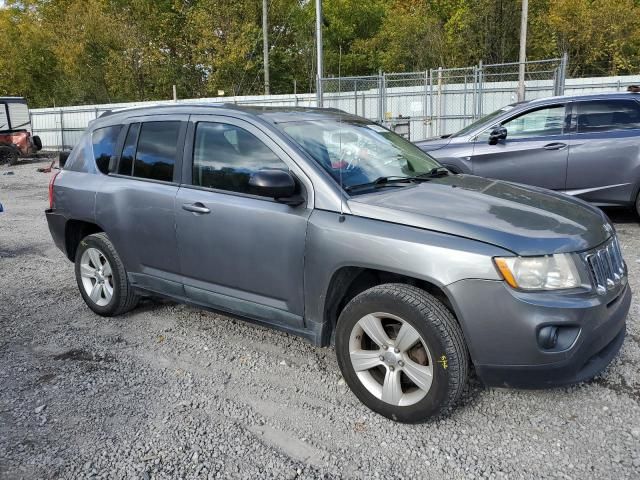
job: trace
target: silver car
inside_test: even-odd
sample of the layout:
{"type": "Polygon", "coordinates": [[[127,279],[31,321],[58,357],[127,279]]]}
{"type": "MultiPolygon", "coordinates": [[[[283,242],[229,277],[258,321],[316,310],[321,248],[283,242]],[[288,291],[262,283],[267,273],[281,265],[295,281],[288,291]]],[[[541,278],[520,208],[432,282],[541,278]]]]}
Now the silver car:
{"type": "Polygon", "coordinates": [[[613,227],[601,211],[581,201],[540,189],[466,175],[454,175],[405,139],[372,122],[334,110],[221,107],[206,105],[174,105],[131,109],[102,116],[89,127],[50,186],[47,219],[55,243],[75,265],[76,284],[88,307],[101,316],[121,315],[133,309],[142,296],[160,296],[237,316],[300,336],[319,346],[334,345],[342,375],[356,396],[371,409],[400,422],[419,422],[448,412],[464,392],[471,365],[487,386],[545,387],[588,380],[609,365],[623,343],[631,297],[626,268],[613,227]]]}
{"type": "Polygon", "coordinates": [[[454,134],[415,143],[452,171],[538,186],[576,196],[599,206],[633,206],[640,216],[640,95],[636,93],[617,93],[611,94],[553,97],[508,105],[482,118],[454,134]]]}

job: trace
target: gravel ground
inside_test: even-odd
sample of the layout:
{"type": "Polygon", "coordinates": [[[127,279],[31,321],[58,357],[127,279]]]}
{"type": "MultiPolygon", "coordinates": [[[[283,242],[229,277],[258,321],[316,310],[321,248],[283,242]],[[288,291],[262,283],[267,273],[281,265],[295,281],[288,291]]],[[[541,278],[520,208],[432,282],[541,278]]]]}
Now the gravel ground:
{"type": "MultiPolygon", "coordinates": [[[[417,426],[398,425],[364,408],[342,382],[332,349],[316,348],[299,338],[171,302],[147,302],[130,314],[109,320],[95,315],[84,305],[74,283],[73,267],[52,244],[43,211],[46,207],[48,174],[35,172],[46,160],[28,160],[15,167],[0,166],[0,199],[6,211],[0,215],[0,478],[373,478],[640,478],[640,299],[635,297],[628,323],[628,335],[619,357],[601,377],[580,386],[543,391],[488,390],[473,379],[462,403],[449,418],[417,426]]],[[[634,291],[640,291],[640,224],[628,211],[608,211],[617,224],[634,291]]]]}

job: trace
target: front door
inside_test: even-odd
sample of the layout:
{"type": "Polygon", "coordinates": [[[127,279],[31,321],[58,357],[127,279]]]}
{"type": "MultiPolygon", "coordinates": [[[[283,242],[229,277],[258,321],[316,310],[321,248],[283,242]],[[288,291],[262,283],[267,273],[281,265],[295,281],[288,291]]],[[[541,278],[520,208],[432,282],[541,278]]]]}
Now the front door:
{"type": "Polygon", "coordinates": [[[507,129],[507,138],[494,145],[488,144],[489,134],[493,127],[480,134],[475,140],[472,159],[473,171],[475,175],[537,186],[555,190],[563,190],[565,186],[567,165],[569,135],[564,104],[546,106],[527,111],[505,121],[501,125],[507,129]]]}
{"type": "Polygon", "coordinates": [[[275,324],[301,329],[304,315],[303,282],[305,242],[309,209],[306,204],[293,207],[253,194],[248,184],[250,174],[261,169],[290,169],[291,159],[260,129],[246,121],[227,117],[202,116],[192,117],[188,135],[193,151],[185,154],[185,181],[179,190],[176,201],[176,227],[180,262],[187,296],[196,301],[222,310],[275,324]]]}

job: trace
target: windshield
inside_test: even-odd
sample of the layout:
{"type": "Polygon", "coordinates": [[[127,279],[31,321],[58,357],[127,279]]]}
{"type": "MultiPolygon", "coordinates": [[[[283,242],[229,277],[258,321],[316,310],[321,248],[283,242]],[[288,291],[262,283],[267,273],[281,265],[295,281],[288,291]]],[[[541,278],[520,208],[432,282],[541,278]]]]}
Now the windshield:
{"type": "MultiPolygon", "coordinates": [[[[328,119],[288,122],[278,124],[279,128],[293,138],[300,146],[346,190],[352,187],[371,183],[382,178],[413,178],[427,174],[440,166],[436,161],[411,143],[398,135],[378,125],[362,120],[349,118],[344,120],[328,119]]],[[[389,183],[396,187],[403,185],[389,183]]]]}
{"type": "Polygon", "coordinates": [[[489,123],[495,118],[508,111],[514,108],[518,104],[510,104],[499,109],[483,117],[468,125],[459,131],[450,136],[453,137],[462,136],[472,131],[478,127],[484,124],[489,123]]]}

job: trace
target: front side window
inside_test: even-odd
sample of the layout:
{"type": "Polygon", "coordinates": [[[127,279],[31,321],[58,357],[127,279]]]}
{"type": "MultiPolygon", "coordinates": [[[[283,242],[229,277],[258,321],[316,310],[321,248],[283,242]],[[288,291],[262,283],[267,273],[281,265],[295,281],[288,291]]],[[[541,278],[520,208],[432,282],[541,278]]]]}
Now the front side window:
{"type": "Polygon", "coordinates": [[[635,100],[599,100],[593,101],[576,102],[575,106],[576,110],[577,126],[578,133],[599,132],[623,129],[635,129],[640,128],[640,106],[635,100]]]}
{"type": "Polygon", "coordinates": [[[108,174],[108,170],[110,158],[115,154],[116,145],[122,126],[120,125],[115,125],[97,129],[92,133],[92,143],[95,162],[98,170],[104,174],[108,174]]]}
{"type": "Polygon", "coordinates": [[[288,166],[258,138],[243,128],[228,124],[218,123],[202,122],[197,124],[195,139],[193,162],[193,185],[248,194],[254,194],[249,185],[249,180],[252,173],[264,169],[277,169],[288,170],[288,166]]]}
{"type": "Polygon", "coordinates": [[[438,162],[411,143],[398,135],[376,124],[363,120],[349,118],[343,119],[326,119],[286,122],[279,123],[278,127],[288,135],[347,191],[354,187],[377,181],[383,178],[412,178],[427,174],[441,166],[438,162]]]}
{"type": "Polygon", "coordinates": [[[504,122],[502,124],[507,130],[507,140],[511,139],[555,135],[559,135],[563,133],[565,118],[565,109],[564,105],[559,105],[539,109],[524,114],[504,122]]]}
{"type": "Polygon", "coordinates": [[[491,113],[486,115],[466,126],[457,132],[451,135],[451,137],[457,137],[465,135],[473,131],[478,128],[481,128],[482,125],[490,123],[494,119],[513,109],[517,104],[511,104],[503,107],[491,113]]]}
{"type": "Polygon", "coordinates": [[[161,121],[159,122],[146,122],[141,125],[137,148],[133,168],[133,176],[136,177],[169,182],[173,181],[174,164],[176,160],[181,121],[161,121]]]}

